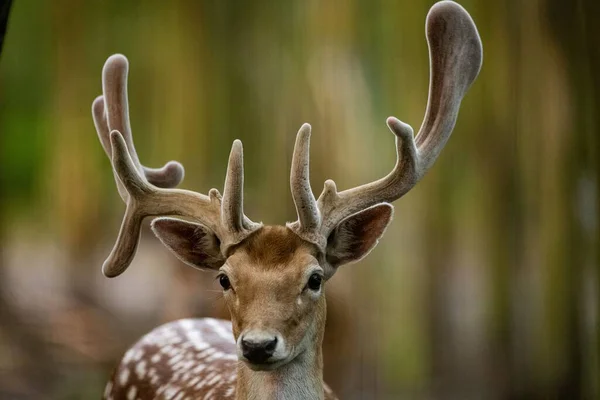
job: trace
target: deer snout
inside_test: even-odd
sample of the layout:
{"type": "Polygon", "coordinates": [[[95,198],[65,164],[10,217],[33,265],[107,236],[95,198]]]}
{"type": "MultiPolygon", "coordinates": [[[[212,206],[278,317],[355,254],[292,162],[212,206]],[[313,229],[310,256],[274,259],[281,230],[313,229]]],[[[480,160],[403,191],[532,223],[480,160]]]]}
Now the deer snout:
{"type": "Polygon", "coordinates": [[[281,353],[283,343],[283,339],[278,335],[272,333],[257,331],[250,331],[240,336],[239,347],[240,351],[243,356],[249,363],[256,364],[264,364],[279,361],[278,353],[281,353]]]}

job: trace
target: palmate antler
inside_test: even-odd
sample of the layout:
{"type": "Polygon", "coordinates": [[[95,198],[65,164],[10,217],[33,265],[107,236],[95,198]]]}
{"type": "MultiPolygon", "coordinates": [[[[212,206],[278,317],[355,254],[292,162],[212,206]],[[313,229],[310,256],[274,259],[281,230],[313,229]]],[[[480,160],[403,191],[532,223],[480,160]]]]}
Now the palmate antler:
{"type": "Polygon", "coordinates": [[[103,273],[108,277],[118,276],[129,266],[135,254],[139,240],[142,221],[147,216],[175,215],[189,218],[201,223],[211,229],[220,239],[221,250],[225,255],[229,247],[238,243],[262,225],[247,218],[243,212],[243,150],[240,140],[234,141],[229,158],[223,196],[215,189],[210,190],[208,196],[195,192],[170,188],[177,186],[183,178],[184,170],[180,163],[172,161],[160,169],[150,169],[142,166],[135,151],[128,113],[127,88],[128,61],[123,55],[113,55],[106,61],[103,71],[103,96],[99,96],[93,103],[92,112],[97,132],[104,149],[111,160],[118,190],[127,207],[118,237],[113,249],[103,265],[103,273]]]}
{"type": "Polygon", "coordinates": [[[430,55],[430,83],[428,104],[423,123],[415,139],[411,127],[393,117],[387,118],[387,125],[396,136],[397,161],[393,170],[386,176],[376,181],[338,193],[335,183],[331,180],[326,181],[323,190],[317,201],[313,195],[309,180],[309,153],[310,125],[304,124],[298,133],[293,155],[290,184],[299,220],[287,225],[303,238],[325,249],[328,237],[338,224],[349,216],[382,202],[392,202],[404,195],[419,181],[433,164],[447,141],[454,127],[462,99],[479,72],[482,62],[482,46],[476,26],[465,9],[451,1],[442,1],[433,6],[427,16],[426,31],[430,55]]]}

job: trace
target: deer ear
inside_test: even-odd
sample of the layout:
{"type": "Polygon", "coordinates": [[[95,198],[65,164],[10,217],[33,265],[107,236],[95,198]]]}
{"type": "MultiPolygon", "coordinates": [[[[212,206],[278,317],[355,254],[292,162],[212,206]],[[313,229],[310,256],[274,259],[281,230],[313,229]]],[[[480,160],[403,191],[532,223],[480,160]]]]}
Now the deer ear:
{"type": "Polygon", "coordinates": [[[391,220],[393,215],[393,205],[386,203],[381,203],[354,214],[341,221],[333,231],[328,238],[326,253],[328,263],[335,268],[344,264],[358,261],[366,256],[377,244],[391,220]]]}
{"type": "Polygon", "coordinates": [[[216,270],[222,266],[225,260],[220,250],[220,241],[213,231],[203,225],[174,218],[162,217],[153,220],[151,226],[154,233],[165,246],[179,259],[185,263],[196,268],[216,270]]]}

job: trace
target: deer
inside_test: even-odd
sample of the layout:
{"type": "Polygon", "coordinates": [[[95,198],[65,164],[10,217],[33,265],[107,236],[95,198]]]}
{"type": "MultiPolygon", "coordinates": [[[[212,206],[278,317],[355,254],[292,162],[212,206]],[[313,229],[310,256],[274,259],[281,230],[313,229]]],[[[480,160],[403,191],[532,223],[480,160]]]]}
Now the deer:
{"type": "Polygon", "coordinates": [[[394,216],[392,203],[413,188],[433,165],[454,129],[462,99],[478,75],[482,64],[482,45],[475,23],[463,7],[453,1],[441,1],[432,6],[426,18],[426,36],[429,48],[430,68],[429,95],[424,119],[416,137],[411,126],[393,117],[387,118],[387,126],[395,136],[396,162],[390,173],[380,179],[339,192],[333,180],[327,180],[319,197],[315,198],[309,180],[309,155],[311,126],[304,123],[297,133],[291,161],[290,188],[297,214],[297,221],[272,226],[252,221],[243,211],[243,148],[240,140],[235,140],[230,151],[222,196],[216,188],[206,194],[176,188],[185,176],[181,163],[172,160],[159,169],[143,167],[135,150],[129,117],[127,88],[128,60],[119,53],[108,58],[102,72],[102,94],[93,101],[92,114],[99,139],[111,163],[118,192],[127,206],[115,245],[102,267],[103,274],[110,278],[121,275],[132,262],[139,242],[143,219],[152,216],[151,231],[182,262],[200,270],[215,271],[232,321],[207,318],[178,320],[155,328],[126,351],[107,384],[103,396],[104,400],[137,399],[225,399],[248,400],[283,399],[336,399],[334,393],[323,381],[322,343],[326,318],[325,286],[341,266],[362,260],[378,243],[394,216]]]}

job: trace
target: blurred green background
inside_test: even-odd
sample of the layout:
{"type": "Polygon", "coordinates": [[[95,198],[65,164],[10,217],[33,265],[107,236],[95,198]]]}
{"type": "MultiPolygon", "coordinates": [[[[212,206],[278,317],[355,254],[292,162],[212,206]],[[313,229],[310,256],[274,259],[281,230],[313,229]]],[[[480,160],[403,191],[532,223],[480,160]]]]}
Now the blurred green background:
{"type": "MultiPolygon", "coordinates": [[[[235,137],[244,141],[246,157],[245,210],[252,219],[279,224],[296,218],[288,184],[294,136],[303,121],[313,124],[311,184],[318,195],[326,178],[334,178],[341,190],[379,177],[391,169],[395,159],[393,135],[385,128],[385,117],[394,115],[418,129],[426,107],[429,67],[423,25],[431,0],[141,1],[15,0],[0,69],[0,399],[98,399],[109,374],[126,348],[155,325],[181,317],[213,315],[227,317],[213,277],[182,265],[145,228],[137,258],[123,276],[110,280],[103,277],[100,268],[114,241],[124,209],[92,123],[90,104],[101,91],[101,67],[108,56],[119,51],[130,59],[129,97],[134,136],[142,162],[153,167],[175,158],[187,167],[183,187],[205,192],[212,187],[222,188],[229,147],[235,137]]],[[[464,101],[455,131],[434,167],[417,187],[396,203],[395,220],[377,249],[363,262],[343,268],[328,286],[329,317],[325,345],[325,378],[342,399],[539,399],[599,398],[600,357],[599,300],[600,254],[599,250],[600,4],[597,0],[466,0],[462,2],[478,25],[484,48],[483,70],[464,101]]]]}

